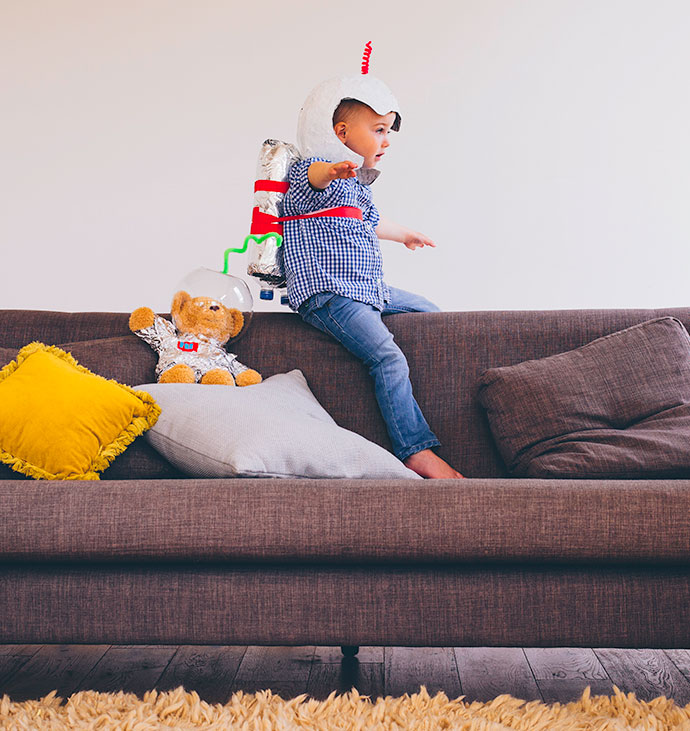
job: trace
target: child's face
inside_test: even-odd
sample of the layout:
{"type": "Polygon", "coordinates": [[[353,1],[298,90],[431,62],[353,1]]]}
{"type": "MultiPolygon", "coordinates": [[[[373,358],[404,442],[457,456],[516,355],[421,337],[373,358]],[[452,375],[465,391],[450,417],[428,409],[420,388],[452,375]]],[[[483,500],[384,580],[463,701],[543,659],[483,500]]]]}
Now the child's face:
{"type": "Polygon", "coordinates": [[[338,122],[334,127],[334,131],[340,140],[350,149],[364,158],[363,168],[374,168],[380,160],[389,144],[388,136],[396,118],[395,111],[381,117],[368,106],[356,111],[347,121],[338,122]]]}

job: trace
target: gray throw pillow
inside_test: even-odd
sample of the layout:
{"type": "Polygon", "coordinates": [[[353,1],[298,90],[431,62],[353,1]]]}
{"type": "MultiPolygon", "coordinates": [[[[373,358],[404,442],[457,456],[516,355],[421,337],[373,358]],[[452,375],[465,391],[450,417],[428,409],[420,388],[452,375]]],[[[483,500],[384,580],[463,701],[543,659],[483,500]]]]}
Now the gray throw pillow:
{"type": "Polygon", "coordinates": [[[236,476],[330,478],[420,478],[388,451],[355,433],[339,427],[313,396],[301,371],[293,370],[288,373],[274,375],[259,384],[240,388],[216,385],[184,384],[146,384],[135,387],[151,394],[162,409],[157,425],[146,433],[146,438],[155,449],[180,470],[191,475],[203,477],[232,477],[236,476]]]}
{"type": "Polygon", "coordinates": [[[690,476],[690,337],[680,321],[671,317],[663,317],[605,336],[577,349],[542,359],[487,370],[480,379],[479,400],[486,409],[491,430],[500,452],[510,471],[519,477],[628,478],[656,476],[690,476]]]}

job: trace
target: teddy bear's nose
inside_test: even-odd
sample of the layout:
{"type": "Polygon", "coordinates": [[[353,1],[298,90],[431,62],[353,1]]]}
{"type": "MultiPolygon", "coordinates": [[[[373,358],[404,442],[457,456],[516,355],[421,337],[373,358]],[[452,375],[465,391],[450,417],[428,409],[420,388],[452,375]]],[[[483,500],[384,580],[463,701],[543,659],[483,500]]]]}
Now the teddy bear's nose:
{"type": "Polygon", "coordinates": [[[215,311],[219,310],[219,306],[217,305],[211,305],[210,308],[210,310],[215,311]]]}

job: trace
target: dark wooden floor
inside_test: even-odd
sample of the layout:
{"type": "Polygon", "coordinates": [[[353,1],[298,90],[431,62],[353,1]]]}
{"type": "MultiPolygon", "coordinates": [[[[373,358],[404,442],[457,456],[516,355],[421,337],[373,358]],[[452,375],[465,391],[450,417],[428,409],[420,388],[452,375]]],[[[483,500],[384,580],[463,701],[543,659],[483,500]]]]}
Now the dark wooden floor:
{"type": "Polygon", "coordinates": [[[432,695],[440,689],[453,698],[463,694],[467,701],[488,700],[504,692],[526,700],[567,702],[578,698],[588,684],[594,694],[611,694],[613,684],[645,701],[663,694],[680,705],[690,704],[690,650],[619,649],[449,648],[362,647],[356,659],[344,659],[338,647],[182,646],[40,645],[0,645],[0,696],[7,694],[15,701],[38,698],[56,688],[63,698],[78,690],[125,691],[141,695],[148,689],[166,690],[182,685],[188,690],[196,690],[205,701],[224,703],[235,690],[250,692],[268,688],[285,698],[304,693],[323,699],[332,691],[343,692],[353,687],[372,697],[416,692],[423,683],[432,695]]]}

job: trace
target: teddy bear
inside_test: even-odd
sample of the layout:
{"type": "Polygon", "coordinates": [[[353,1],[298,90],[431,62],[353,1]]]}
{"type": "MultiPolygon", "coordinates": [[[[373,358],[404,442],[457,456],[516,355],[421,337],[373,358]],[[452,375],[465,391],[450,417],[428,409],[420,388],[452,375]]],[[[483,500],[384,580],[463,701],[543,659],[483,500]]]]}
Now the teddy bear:
{"type": "Polygon", "coordinates": [[[192,297],[185,291],[178,291],[173,298],[171,307],[172,323],[156,314],[149,307],[139,307],[132,312],[129,319],[130,330],[149,344],[160,356],[155,372],[159,383],[195,383],[245,386],[258,383],[263,379],[258,372],[240,363],[235,355],[226,351],[224,347],[228,340],[238,335],[244,325],[244,316],[240,310],[226,307],[220,302],[209,297],[192,297]]]}

